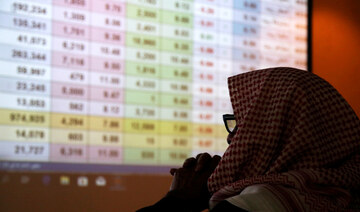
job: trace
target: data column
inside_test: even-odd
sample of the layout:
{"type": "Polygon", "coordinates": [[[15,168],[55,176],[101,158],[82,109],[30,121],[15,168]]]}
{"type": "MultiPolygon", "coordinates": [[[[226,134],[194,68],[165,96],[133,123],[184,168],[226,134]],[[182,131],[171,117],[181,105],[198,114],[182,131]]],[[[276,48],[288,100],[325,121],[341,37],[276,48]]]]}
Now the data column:
{"type": "Polygon", "coordinates": [[[260,34],[262,39],[261,38],[260,48],[262,57],[261,58],[261,67],[292,65],[294,64],[294,42],[293,38],[294,32],[293,10],[291,8],[291,1],[273,1],[263,0],[261,3],[261,15],[258,19],[262,29],[260,34]]]}
{"type": "Polygon", "coordinates": [[[125,12],[126,10],[124,2],[108,1],[94,1],[91,2],[91,41],[90,49],[91,54],[90,91],[89,113],[90,119],[89,128],[90,132],[89,143],[89,162],[94,163],[111,163],[122,164],[123,123],[124,109],[124,80],[125,64],[124,60],[125,54],[125,50],[124,46],[125,42],[125,12]]]}
{"type": "Polygon", "coordinates": [[[83,163],[87,162],[87,158],[88,150],[87,146],[88,142],[88,134],[89,118],[87,117],[89,104],[88,100],[89,96],[89,47],[90,30],[89,26],[90,22],[90,1],[77,1],[57,0],[53,2],[53,28],[52,32],[53,36],[52,49],[52,83],[51,132],[51,161],[58,162],[78,162],[83,163]]]}
{"type": "Polygon", "coordinates": [[[126,88],[125,93],[124,146],[124,155],[123,159],[125,164],[148,164],[157,165],[159,162],[159,139],[158,135],[159,131],[159,104],[160,100],[159,95],[159,77],[160,45],[160,40],[159,36],[160,30],[160,22],[161,13],[160,9],[161,2],[158,0],[147,1],[137,0],[132,0],[127,2],[126,15],[127,19],[126,48],[126,88]]]}
{"type": "Polygon", "coordinates": [[[191,93],[192,89],[192,68],[193,42],[192,38],[193,34],[193,2],[178,0],[165,0],[162,2],[161,33],[161,79],[160,96],[161,102],[160,107],[161,111],[160,120],[161,131],[160,144],[160,164],[165,164],[170,165],[181,164],[187,158],[191,156],[192,151],[192,97],[191,93]]]}
{"type": "Polygon", "coordinates": [[[308,17],[307,8],[307,1],[300,1],[292,0],[290,5],[293,9],[290,16],[293,21],[291,25],[292,34],[292,38],[291,40],[294,44],[292,50],[292,54],[295,58],[291,66],[299,68],[303,70],[307,70],[307,63],[308,59],[307,56],[310,56],[306,53],[308,52],[306,47],[309,38],[307,36],[308,30],[308,25],[307,21],[308,17]]]}
{"type": "Polygon", "coordinates": [[[234,17],[233,28],[233,62],[233,75],[246,72],[258,69],[260,67],[260,63],[263,55],[260,54],[260,35],[261,33],[260,28],[260,24],[261,0],[246,0],[242,1],[234,1],[233,4],[234,11],[233,13],[234,17]]]}
{"type": "Polygon", "coordinates": [[[218,2],[217,8],[219,12],[217,13],[218,17],[217,16],[218,23],[217,28],[217,32],[219,36],[218,45],[217,44],[218,49],[216,57],[218,58],[219,64],[218,62],[217,77],[216,88],[217,92],[216,97],[216,104],[215,121],[217,130],[216,137],[216,154],[222,155],[228,146],[228,144],[226,140],[228,133],[225,128],[222,117],[223,114],[233,114],[229,93],[228,85],[227,81],[228,77],[232,76],[233,61],[232,60],[233,32],[233,0],[223,0],[218,2]]]}
{"type": "Polygon", "coordinates": [[[194,52],[193,75],[193,136],[193,155],[206,151],[212,154],[216,153],[216,136],[217,132],[216,121],[217,117],[214,116],[214,111],[216,111],[216,88],[216,83],[218,80],[218,71],[219,61],[217,57],[217,52],[220,50],[217,44],[219,37],[216,31],[219,23],[217,19],[219,9],[217,3],[214,1],[210,2],[204,1],[205,2],[194,3],[194,52]]]}
{"type": "Polygon", "coordinates": [[[14,1],[10,0],[1,2],[0,11],[0,47],[1,51],[0,56],[0,99],[2,100],[0,104],[0,160],[6,160],[37,161],[49,161],[49,128],[50,94],[51,46],[51,18],[52,12],[51,1],[14,1]]]}

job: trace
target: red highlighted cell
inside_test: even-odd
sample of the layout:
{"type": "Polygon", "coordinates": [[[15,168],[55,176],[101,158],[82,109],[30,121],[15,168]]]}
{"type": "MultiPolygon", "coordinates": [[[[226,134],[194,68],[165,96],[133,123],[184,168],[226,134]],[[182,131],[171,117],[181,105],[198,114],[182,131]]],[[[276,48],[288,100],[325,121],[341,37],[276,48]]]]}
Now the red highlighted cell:
{"type": "Polygon", "coordinates": [[[92,27],[91,30],[91,41],[95,41],[97,42],[114,44],[119,45],[125,45],[125,32],[120,31],[116,30],[105,29],[105,28],[92,27]]]}
{"type": "Polygon", "coordinates": [[[90,9],[94,12],[98,12],[101,13],[110,14],[112,15],[124,17],[126,13],[126,6],[125,2],[107,1],[92,1],[92,9],[90,9]]]}
{"type": "Polygon", "coordinates": [[[68,84],[53,82],[51,91],[52,93],[52,97],[71,98],[84,99],[85,101],[88,97],[88,86],[84,85],[68,84]]]}
{"type": "Polygon", "coordinates": [[[57,144],[51,144],[50,151],[50,161],[63,162],[87,162],[87,147],[83,145],[77,145],[57,144]]]}
{"type": "Polygon", "coordinates": [[[58,36],[68,38],[78,39],[85,40],[89,40],[90,38],[90,26],[86,25],[62,22],[54,21],[52,23],[52,34],[58,36]]]}
{"type": "Polygon", "coordinates": [[[123,155],[122,150],[122,148],[116,147],[94,146],[90,146],[89,149],[89,162],[96,163],[114,163],[121,164],[123,160],[122,159],[123,155]]]}
{"type": "Polygon", "coordinates": [[[100,101],[113,102],[118,103],[122,103],[124,102],[123,97],[124,99],[124,94],[122,89],[106,88],[96,87],[92,87],[91,90],[91,94],[90,98],[91,100],[100,101]]]}
{"type": "Polygon", "coordinates": [[[85,54],[86,55],[80,54],[71,54],[59,52],[52,52],[52,65],[54,66],[70,68],[77,69],[89,69],[90,62],[89,61],[89,56],[85,54]]]}
{"type": "Polygon", "coordinates": [[[91,70],[93,70],[99,72],[124,73],[125,67],[125,62],[122,60],[110,59],[103,57],[91,57],[91,70]]]}

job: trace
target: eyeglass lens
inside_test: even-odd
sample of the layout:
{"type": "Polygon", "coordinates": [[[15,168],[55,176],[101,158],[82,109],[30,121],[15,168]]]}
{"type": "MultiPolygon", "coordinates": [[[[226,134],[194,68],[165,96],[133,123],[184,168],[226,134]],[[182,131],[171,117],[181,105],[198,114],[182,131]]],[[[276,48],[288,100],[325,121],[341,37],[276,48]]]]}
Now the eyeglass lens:
{"type": "Polygon", "coordinates": [[[230,132],[233,132],[234,128],[235,130],[236,124],[236,120],[226,120],[228,129],[230,132]]]}

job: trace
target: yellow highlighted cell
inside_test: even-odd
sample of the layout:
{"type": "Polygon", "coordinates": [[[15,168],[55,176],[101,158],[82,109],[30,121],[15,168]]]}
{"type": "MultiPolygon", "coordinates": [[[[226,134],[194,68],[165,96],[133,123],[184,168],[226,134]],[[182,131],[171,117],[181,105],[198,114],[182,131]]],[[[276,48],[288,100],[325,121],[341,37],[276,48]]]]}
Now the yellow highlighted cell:
{"type": "Polygon", "coordinates": [[[194,149],[208,151],[215,151],[217,148],[216,142],[216,138],[212,137],[207,137],[201,136],[203,137],[197,137],[193,138],[193,143],[192,148],[194,149]]]}
{"type": "Polygon", "coordinates": [[[188,122],[179,122],[161,121],[161,128],[160,133],[163,134],[182,135],[192,135],[192,124],[188,122]]]}
{"type": "Polygon", "coordinates": [[[160,148],[163,149],[178,149],[187,150],[191,150],[192,146],[192,137],[190,136],[175,136],[167,135],[164,135],[160,136],[160,148]]]}
{"type": "Polygon", "coordinates": [[[64,144],[87,144],[88,138],[88,132],[84,130],[67,129],[63,129],[53,128],[51,131],[51,143],[64,144]]]}
{"type": "Polygon", "coordinates": [[[217,151],[222,152],[226,152],[224,151],[228,148],[229,144],[228,144],[226,139],[227,138],[223,139],[218,138],[217,140],[216,138],[216,147],[217,151]]]}
{"type": "Polygon", "coordinates": [[[154,120],[149,120],[131,119],[126,119],[125,122],[125,128],[124,132],[127,133],[148,133],[153,134],[158,133],[159,129],[159,122],[154,120]]]}
{"type": "Polygon", "coordinates": [[[122,132],[123,130],[123,119],[119,118],[100,117],[92,116],[90,118],[90,124],[89,128],[92,130],[105,131],[111,131],[122,132]]]}
{"type": "Polygon", "coordinates": [[[216,131],[217,137],[222,138],[226,138],[228,135],[228,133],[224,125],[216,125],[216,131]]]}
{"type": "Polygon", "coordinates": [[[0,124],[3,125],[20,125],[25,126],[44,127],[49,127],[49,113],[41,112],[18,111],[16,111],[18,110],[0,110],[0,124]]]}
{"type": "Polygon", "coordinates": [[[90,146],[96,145],[103,146],[122,146],[123,142],[123,135],[122,133],[114,132],[106,132],[92,131],[88,134],[90,134],[89,138],[89,142],[90,146]]]}
{"type": "Polygon", "coordinates": [[[51,115],[51,126],[54,128],[62,128],[81,129],[85,130],[88,128],[89,120],[87,116],[70,114],[59,114],[55,113],[51,115]]]}
{"type": "Polygon", "coordinates": [[[210,124],[200,124],[194,123],[193,126],[193,135],[196,136],[210,136],[214,137],[218,134],[217,133],[216,125],[210,124]]]}
{"type": "Polygon", "coordinates": [[[130,133],[126,133],[125,135],[124,133],[124,145],[123,143],[124,148],[130,147],[143,148],[158,148],[160,142],[159,137],[160,136],[154,135],[134,134],[130,133]]]}
{"type": "Polygon", "coordinates": [[[49,128],[32,127],[14,126],[1,126],[0,124],[0,140],[5,141],[11,141],[32,142],[48,142],[49,140],[49,128]]]}

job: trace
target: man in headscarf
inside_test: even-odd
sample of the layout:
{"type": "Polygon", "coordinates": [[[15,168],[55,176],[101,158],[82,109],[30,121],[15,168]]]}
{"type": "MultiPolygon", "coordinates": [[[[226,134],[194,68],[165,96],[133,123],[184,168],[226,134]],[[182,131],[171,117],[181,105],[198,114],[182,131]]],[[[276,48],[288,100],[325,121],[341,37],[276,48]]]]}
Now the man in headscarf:
{"type": "Polygon", "coordinates": [[[146,211],[200,211],[209,206],[211,212],[223,211],[359,211],[360,189],[360,123],[359,119],[344,98],[328,83],[312,73],[291,68],[270,68],[233,76],[228,79],[229,90],[234,114],[224,116],[225,124],[229,132],[228,140],[229,146],[221,159],[217,156],[212,157],[207,154],[201,154],[194,158],[187,159],[181,168],[170,170],[174,177],[171,189],[166,197],[153,206],[141,210],[146,211]],[[236,125],[232,127],[227,122],[235,119],[236,125]]]}

